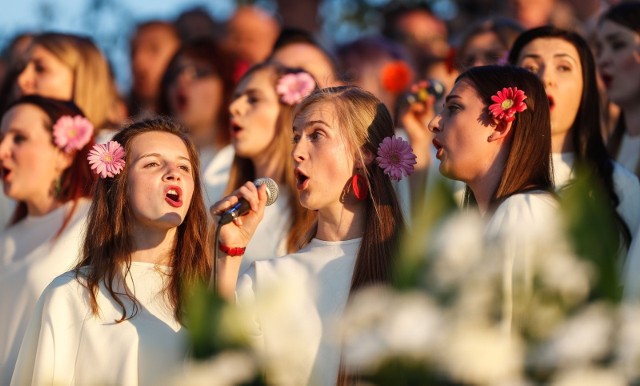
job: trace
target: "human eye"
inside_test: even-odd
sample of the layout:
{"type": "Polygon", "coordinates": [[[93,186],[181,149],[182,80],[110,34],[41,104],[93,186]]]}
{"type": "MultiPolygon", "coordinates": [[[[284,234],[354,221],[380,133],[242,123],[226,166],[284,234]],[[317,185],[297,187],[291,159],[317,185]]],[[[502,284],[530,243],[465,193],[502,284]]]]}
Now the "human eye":
{"type": "Polygon", "coordinates": [[[461,110],[461,108],[458,104],[454,103],[450,103],[445,106],[445,108],[448,113],[448,115],[452,115],[461,110]]]}
{"type": "Polygon", "coordinates": [[[312,142],[317,141],[322,137],[322,133],[321,130],[313,130],[308,136],[309,138],[312,142]]]}
{"type": "Polygon", "coordinates": [[[143,167],[146,168],[153,168],[161,165],[156,161],[149,161],[145,163],[143,167]]]}
{"type": "Polygon", "coordinates": [[[615,51],[617,51],[626,48],[626,43],[622,41],[612,41],[611,44],[612,49],[615,51]]]}
{"type": "Polygon", "coordinates": [[[191,169],[190,165],[189,165],[183,164],[185,165],[180,165],[179,168],[184,171],[188,173],[192,172],[191,171],[191,169]]]}
{"type": "Polygon", "coordinates": [[[295,133],[294,133],[292,137],[292,143],[295,144],[299,143],[300,139],[301,136],[299,134],[295,133]]]}
{"type": "Polygon", "coordinates": [[[571,72],[572,70],[572,66],[569,64],[565,63],[561,63],[557,65],[557,70],[560,72],[571,72]]]}
{"type": "Polygon", "coordinates": [[[26,141],[27,139],[27,137],[25,135],[21,134],[18,133],[13,136],[13,143],[18,145],[26,141]]]}

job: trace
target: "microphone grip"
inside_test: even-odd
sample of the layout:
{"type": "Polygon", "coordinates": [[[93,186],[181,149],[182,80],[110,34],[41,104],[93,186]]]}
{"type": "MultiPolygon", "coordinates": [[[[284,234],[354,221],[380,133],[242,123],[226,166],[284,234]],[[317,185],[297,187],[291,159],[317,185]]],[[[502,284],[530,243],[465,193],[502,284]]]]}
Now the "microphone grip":
{"type": "Polygon", "coordinates": [[[242,216],[248,212],[250,208],[250,204],[244,198],[240,198],[238,202],[233,206],[225,211],[220,217],[218,222],[219,226],[227,224],[231,222],[238,217],[242,216]]]}

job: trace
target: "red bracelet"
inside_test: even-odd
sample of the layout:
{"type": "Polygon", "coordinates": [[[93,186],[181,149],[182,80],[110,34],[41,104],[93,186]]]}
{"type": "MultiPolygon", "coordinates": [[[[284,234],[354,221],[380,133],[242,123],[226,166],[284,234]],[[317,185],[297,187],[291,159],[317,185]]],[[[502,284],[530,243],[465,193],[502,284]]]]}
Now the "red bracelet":
{"type": "Polygon", "coordinates": [[[225,245],[221,243],[219,243],[219,250],[224,253],[230,256],[240,256],[244,255],[246,248],[247,247],[230,247],[225,245]]]}

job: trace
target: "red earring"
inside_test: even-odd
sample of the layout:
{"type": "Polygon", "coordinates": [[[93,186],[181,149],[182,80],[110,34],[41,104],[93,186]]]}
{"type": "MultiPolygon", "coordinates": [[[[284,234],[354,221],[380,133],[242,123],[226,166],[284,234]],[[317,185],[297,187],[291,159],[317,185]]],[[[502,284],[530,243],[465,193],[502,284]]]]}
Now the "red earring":
{"type": "Polygon", "coordinates": [[[366,200],[369,192],[368,186],[366,182],[363,177],[356,173],[353,176],[351,181],[352,189],[356,198],[360,201],[366,200]]]}

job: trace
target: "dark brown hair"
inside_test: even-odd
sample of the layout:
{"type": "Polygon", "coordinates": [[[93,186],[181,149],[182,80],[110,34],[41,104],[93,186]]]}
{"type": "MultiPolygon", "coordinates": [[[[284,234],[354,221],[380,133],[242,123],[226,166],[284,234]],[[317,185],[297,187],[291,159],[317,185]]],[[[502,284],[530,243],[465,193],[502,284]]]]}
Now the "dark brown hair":
{"type": "MultiPolygon", "coordinates": [[[[97,295],[102,281],[113,299],[122,309],[122,317],[118,323],[136,316],[139,305],[133,293],[125,285],[125,294],[119,293],[116,288],[117,283],[125,283],[123,275],[128,274],[131,264],[133,226],[132,221],[133,216],[127,189],[128,165],[120,174],[112,178],[99,179],[96,185],[95,196],[88,217],[88,230],[84,242],[81,261],[76,267],[76,275],[86,276],[86,287],[89,291],[92,313],[99,314],[97,295]],[[134,305],[132,313],[128,314],[122,296],[129,299],[134,305]],[[80,268],[89,267],[86,271],[80,268]]],[[[151,132],[163,132],[172,134],[180,138],[187,148],[191,162],[194,181],[194,190],[189,209],[183,221],[177,228],[174,247],[170,264],[172,268],[170,280],[167,286],[168,297],[174,307],[175,317],[182,322],[183,302],[185,293],[196,284],[207,280],[210,274],[210,263],[207,236],[207,213],[203,199],[200,176],[200,168],[197,150],[182,127],[166,118],[156,118],[133,123],[120,131],[113,139],[122,145],[127,156],[131,153],[131,141],[140,134],[151,132]]],[[[126,166],[131,163],[131,159],[126,159],[126,166]]]]}
{"type": "MultiPolygon", "coordinates": [[[[72,208],[65,216],[62,225],[56,233],[56,237],[60,235],[73,216],[79,199],[85,197],[91,197],[92,189],[95,177],[86,161],[89,152],[95,141],[91,139],[83,148],[73,153],[73,161],[69,167],[63,171],[60,177],[60,188],[55,199],[62,203],[74,201],[72,208]]],[[[28,95],[18,99],[9,105],[4,114],[16,106],[27,104],[40,108],[47,116],[49,121],[44,122],[44,126],[51,136],[51,145],[57,148],[54,142],[53,133],[53,125],[63,116],[85,116],[77,105],[71,101],[65,101],[43,97],[38,95],[28,95]]],[[[9,224],[13,225],[27,216],[27,210],[25,202],[18,202],[9,224]]]]}
{"type": "Polygon", "coordinates": [[[511,129],[511,142],[509,151],[501,178],[490,202],[490,208],[494,209],[505,199],[514,194],[532,190],[542,190],[552,192],[553,186],[551,156],[551,143],[550,114],[548,100],[543,85],[537,76],[524,69],[511,66],[481,66],[468,69],[457,78],[455,83],[466,82],[473,87],[487,107],[494,103],[490,98],[505,87],[515,87],[525,92],[527,109],[522,112],[516,114],[511,129]]]}
{"type": "MultiPolygon", "coordinates": [[[[293,107],[279,101],[280,111],[276,123],[275,135],[267,151],[269,156],[280,160],[278,170],[274,176],[266,176],[285,183],[280,189],[286,189],[288,196],[288,206],[291,211],[286,247],[288,254],[297,251],[302,245],[315,217],[314,213],[301,206],[294,173],[293,161],[291,156],[292,146],[292,117],[293,107]]],[[[233,159],[227,188],[225,194],[229,194],[247,181],[252,181],[259,177],[266,177],[256,175],[254,166],[251,160],[236,154],[233,159]]],[[[303,70],[288,68],[274,62],[263,62],[252,67],[244,74],[239,83],[239,85],[258,71],[272,71],[273,86],[275,91],[277,80],[285,74],[303,72],[303,70]]]]}

